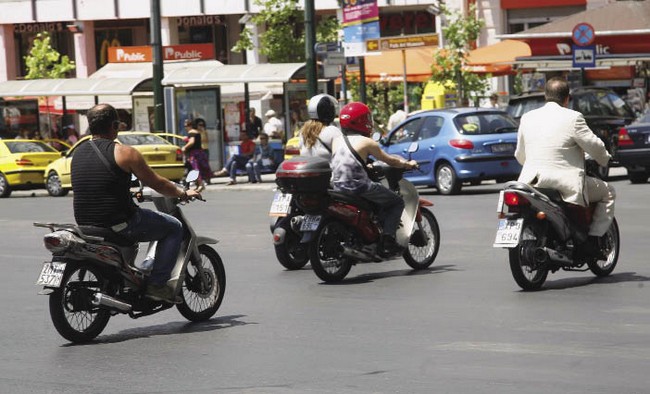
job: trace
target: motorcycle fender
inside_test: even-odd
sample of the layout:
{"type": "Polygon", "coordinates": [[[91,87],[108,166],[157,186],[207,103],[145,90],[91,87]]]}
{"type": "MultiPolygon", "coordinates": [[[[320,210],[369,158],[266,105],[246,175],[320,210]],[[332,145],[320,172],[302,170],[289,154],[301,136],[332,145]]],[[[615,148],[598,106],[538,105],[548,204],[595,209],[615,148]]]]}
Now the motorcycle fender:
{"type": "Polygon", "coordinates": [[[215,239],[203,236],[197,236],[196,239],[196,244],[197,246],[207,244],[217,244],[219,241],[215,239]]]}
{"type": "Polygon", "coordinates": [[[280,245],[284,243],[286,234],[286,230],[281,227],[279,227],[274,230],[273,230],[272,234],[273,244],[277,246],[278,245],[280,245]]]}
{"type": "Polygon", "coordinates": [[[435,205],[430,201],[422,198],[419,198],[419,206],[422,207],[427,207],[435,205]]]}

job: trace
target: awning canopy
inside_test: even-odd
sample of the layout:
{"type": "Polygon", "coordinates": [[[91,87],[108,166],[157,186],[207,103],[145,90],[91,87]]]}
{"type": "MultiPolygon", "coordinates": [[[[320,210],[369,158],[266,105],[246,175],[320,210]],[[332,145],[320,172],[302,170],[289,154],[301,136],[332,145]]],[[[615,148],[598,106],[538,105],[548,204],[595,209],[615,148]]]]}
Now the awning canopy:
{"type": "Polygon", "coordinates": [[[92,79],[50,79],[28,80],[10,81],[0,82],[0,97],[17,96],[85,96],[108,95],[129,95],[141,85],[145,80],[138,78],[113,78],[109,79],[94,80],[92,79]]]}
{"type": "MultiPolygon", "coordinates": [[[[385,81],[403,81],[403,65],[402,50],[395,51],[383,51],[379,55],[365,56],[365,70],[366,80],[370,82],[385,81]]],[[[406,65],[406,74],[408,82],[421,82],[426,81],[431,78],[432,73],[431,66],[433,62],[433,56],[434,52],[437,48],[432,47],[424,48],[419,48],[405,49],[406,65]]]]}
{"type": "Polygon", "coordinates": [[[233,83],[272,82],[288,82],[293,79],[305,79],[305,63],[275,63],[273,64],[231,65],[224,65],[220,67],[208,67],[186,68],[182,67],[165,73],[165,77],[162,81],[163,85],[172,85],[176,86],[185,85],[215,85],[233,83]]]}
{"type": "Polygon", "coordinates": [[[474,73],[491,74],[496,76],[500,75],[504,75],[512,73],[512,68],[511,63],[518,57],[531,56],[531,49],[525,42],[514,40],[505,40],[500,42],[473,50],[468,54],[466,69],[474,73]]]}
{"type": "MultiPolygon", "coordinates": [[[[573,69],[573,61],[572,56],[530,56],[518,58],[513,62],[514,66],[521,69],[535,69],[539,71],[546,71],[569,70],[573,69]]],[[[644,62],[650,61],[650,53],[645,54],[620,54],[598,55],[595,62],[595,68],[604,68],[620,66],[634,66],[644,62]]]]}

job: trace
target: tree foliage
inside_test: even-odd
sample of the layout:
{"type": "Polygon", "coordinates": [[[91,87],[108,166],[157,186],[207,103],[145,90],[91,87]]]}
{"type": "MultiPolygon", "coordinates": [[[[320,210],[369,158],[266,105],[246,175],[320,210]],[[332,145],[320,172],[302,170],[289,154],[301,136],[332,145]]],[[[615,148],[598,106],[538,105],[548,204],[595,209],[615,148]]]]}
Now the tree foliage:
{"type": "Polygon", "coordinates": [[[55,79],[65,77],[68,72],[74,70],[76,66],[73,60],[72,62],[67,55],[61,55],[56,49],[51,46],[51,36],[46,32],[37,34],[35,39],[28,55],[24,56],[27,72],[25,79],[55,79]]]}
{"type": "MultiPolygon", "coordinates": [[[[255,25],[265,26],[266,30],[259,35],[259,53],[268,56],[270,63],[297,62],[306,61],[305,46],[304,21],[304,11],[298,7],[298,0],[255,0],[255,4],[262,7],[259,13],[253,16],[251,20],[255,25]]],[[[316,38],[318,42],[336,42],[338,37],[339,22],[335,17],[322,19],[316,27],[316,38]]],[[[251,30],[246,26],[242,31],[239,39],[232,50],[238,52],[254,49],[251,30]]]]}
{"type": "Polygon", "coordinates": [[[469,72],[464,67],[467,63],[467,57],[471,48],[471,44],[477,40],[484,25],[484,21],[478,18],[475,5],[470,6],[468,13],[464,15],[459,11],[451,11],[441,2],[440,8],[444,22],[442,28],[444,48],[437,50],[434,55],[434,62],[432,66],[432,80],[451,88],[456,88],[460,102],[472,95],[483,95],[488,89],[488,76],[469,72]]]}

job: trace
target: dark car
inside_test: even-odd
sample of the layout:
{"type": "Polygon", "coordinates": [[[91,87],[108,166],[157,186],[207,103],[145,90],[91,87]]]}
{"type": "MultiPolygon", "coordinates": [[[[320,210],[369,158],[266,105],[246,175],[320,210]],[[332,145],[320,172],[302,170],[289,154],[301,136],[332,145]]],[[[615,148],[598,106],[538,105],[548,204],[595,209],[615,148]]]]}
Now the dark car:
{"type": "Polygon", "coordinates": [[[634,184],[647,182],[650,174],[650,110],[630,124],[620,130],[618,136],[616,157],[619,163],[627,169],[629,180],[634,184]]]}
{"type": "Polygon", "coordinates": [[[518,178],[521,167],[514,157],[514,153],[517,141],[517,123],[504,111],[482,108],[454,108],[452,109],[426,110],[412,114],[394,129],[381,141],[382,149],[389,153],[416,160],[420,165],[420,170],[405,172],[405,178],[417,185],[431,185],[436,187],[441,194],[455,194],[460,191],[463,183],[479,184],[484,180],[495,180],[499,182],[518,178]],[[408,153],[408,146],[417,141],[419,148],[415,153],[408,153]]]}
{"type": "MultiPolygon", "coordinates": [[[[587,123],[593,132],[603,140],[609,152],[613,155],[615,160],[612,164],[617,166],[616,155],[618,132],[620,128],[632,122],[635,117],[633,110],[627,105],[623,99],[610,89],[598,87],[579,87],[571,90],[571,97],[568,107],[582,113],[587,123]]],[[[507,110],[510,115],[518,121],[524,113],[545,105],[544,93],[540,92],[529,92],[510,98],[507,110]]],[[[609,168],[601,168],[600,173],[603,178],[607,177],[609,168]]]]}

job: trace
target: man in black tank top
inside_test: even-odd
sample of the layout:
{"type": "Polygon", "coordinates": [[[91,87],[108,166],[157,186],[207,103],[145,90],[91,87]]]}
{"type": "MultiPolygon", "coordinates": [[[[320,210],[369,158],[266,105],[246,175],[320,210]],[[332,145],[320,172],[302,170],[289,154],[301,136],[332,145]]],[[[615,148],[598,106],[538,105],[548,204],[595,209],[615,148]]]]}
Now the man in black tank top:
{"type": "Polygon", "coordinates": [[[147,288],[147,294],[151,299],[175,302],[172,289],[166,285],[179,253],[183,233],[180,221],[169,215],[159,212],[140,208],[134,203],[129,190],[131,173],[135,174],[142,183],[164,195],[186,200],[195,197],[200,198],[201,194],[193,190],[185,192],[170,181],[156,174],[146,163],[142,155],[133,147],[115,143],[119,127],[119,118],[116,110],[108,104],[99,104],[90,109],[87,114],[91,139],[76,148],[72,159],[71,170],[74,214],[77,225],[88,225],[109,228],[121,235],[138,242],[158,240],[155,256],[155,260],[147,288]]]}

